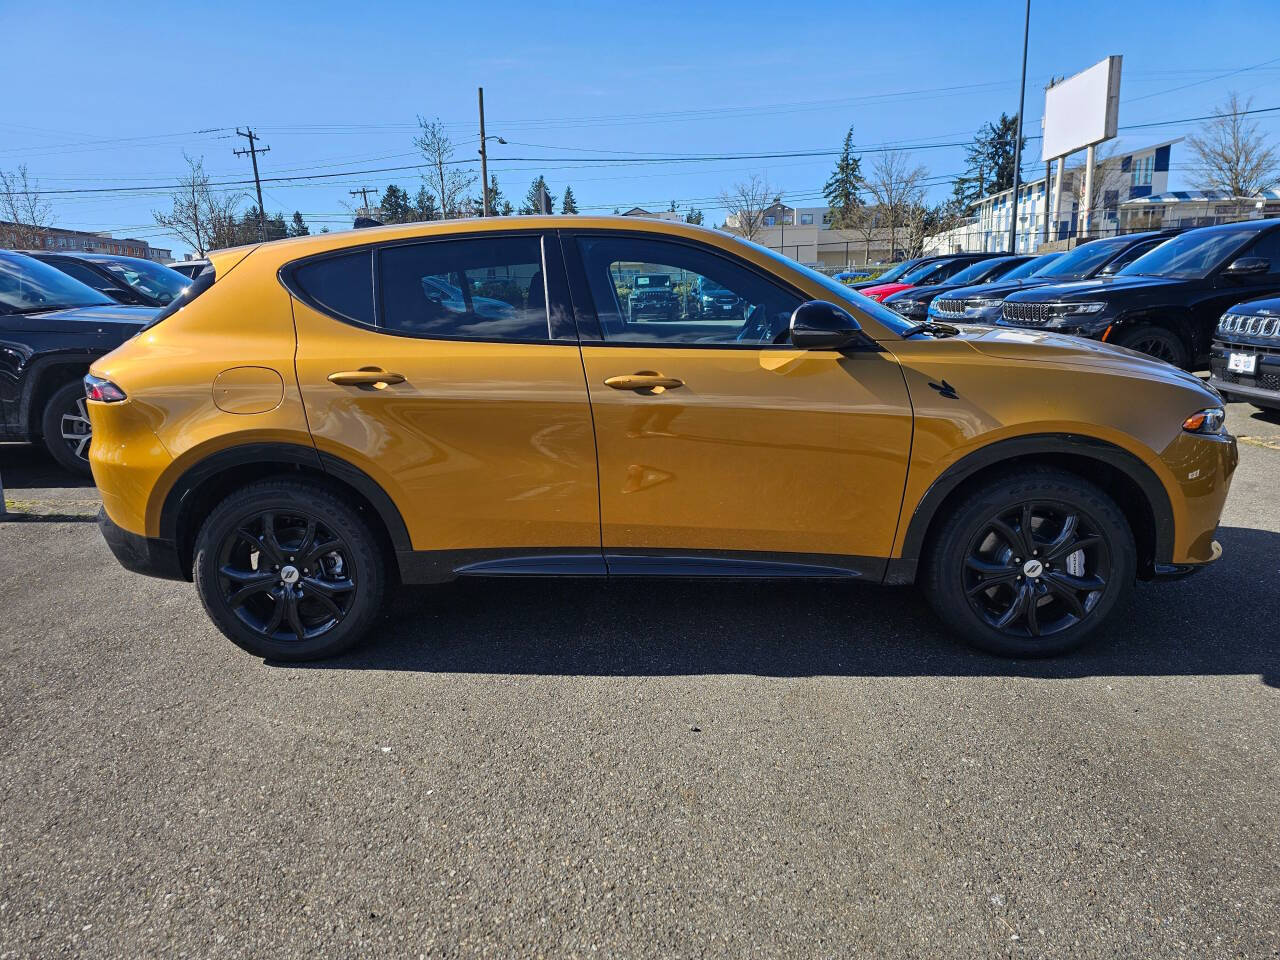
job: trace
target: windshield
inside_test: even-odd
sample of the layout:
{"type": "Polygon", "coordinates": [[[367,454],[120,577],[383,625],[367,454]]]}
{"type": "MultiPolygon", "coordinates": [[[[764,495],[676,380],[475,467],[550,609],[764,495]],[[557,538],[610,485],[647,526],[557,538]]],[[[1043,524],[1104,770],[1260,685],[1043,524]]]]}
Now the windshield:
{"type": "Polygon", "coordinates": [[[834,304],[848,307],[865,316],[870,316],[899,337],[916,325],[895,312],[855,290],[778,252],[741,237],[734,236],[736,241],[779,264],[800,273],[825,290],[834,304]]]}
{"type": "Polygon", "coordinates": [[[1018,280],[1035,275],[1061,259],[1063,254],[1055,253],[1038,257],[1020,264],[1002,276],[1002,280],[1018,280]]]}
{"type": "Polygon", "coordinates": [[[1170,239],[1119,271],[1117,275],[1143,275],[1187,279],[1204,278],[1237,249],[1255,235],[1231,230],[1211,233],[1190,232],[1170,239]]]}
{"type": "Polygon", "coordinates": [[[114,302],[97,291],[51,266],[35,259],[15,254],[0,255],[0,314],[10,314],[67,308],[110,305],[114,302]]]}
{"type": "Polygon", "coordinates": [[[188,278],[167,267],[141,260],[125,261],[103,260],[98,263],[131,287],[162,304],[167,304],[173,301],[190,282],[188,278]]]}
{"type": "Polygon", "coordinates": [[[905,273],[913,268],[919,263],[919,259],[912,259],[904,262],[893,267],[881,274],[876,278],[876,282],[892,282],[897,280],[905,273]]]}
{"type": "MultiPolygon", "coordinates": [[[[931,278],[941,278],[949,261],[934,261],[920,266],[901,277],[897,282],[913,285],[919,285],[930,282],[931,278]]],[[[879,281],[885,281],[882,276],[879,281]]]]}
{"type": "Polygon", "coordinates": [[[1067,279],[1080,279],[1088,277],[1131,241],[1125,239],[1116,240],[1098,240],[1080,245],[1062,256],[1059,260],[1038,272],[1035,276],[1043,276],[1067,279]]]}

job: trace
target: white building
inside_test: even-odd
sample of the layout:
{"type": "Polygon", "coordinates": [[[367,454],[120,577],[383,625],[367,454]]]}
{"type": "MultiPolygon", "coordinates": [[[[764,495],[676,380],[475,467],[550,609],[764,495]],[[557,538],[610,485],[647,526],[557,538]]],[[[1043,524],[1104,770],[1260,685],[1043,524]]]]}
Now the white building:
{"type": "MultiPolygon", "coordinates": [[[[1121,233],[1121,204],[1167,191],[1171,149],[1177,138],[1125,153],[1099,157],[1095,169],[1088,236],[1095,237],[1121,233]]],[[[1019,187],[1017,253],[1034,253],[1043,241],[1046,216],[1049,221],[1048,240],[1057,242],[1079,236],[1080,213],[1084,205],[1084,168],[1081,164],[1066,170],[1054,199],[1056,177],[1036,179],[1019,187]]],[[[970,221],[926,240],[925,253],[972,252],[998,252],[1007,250],[1012,210],[1012,188],[986,197],[974,205],[970,221]]]]}
{"type": "Polygon", "coordinates": [[[1157,229],[1183,229],[1249,219],[1280,217],[1280,190],[1269,190],[1252,197],[1232,197],[1227,191],[1172,191],[1126,200],[1120,206],[1121,229],[1128,232],[1157,229]]]}

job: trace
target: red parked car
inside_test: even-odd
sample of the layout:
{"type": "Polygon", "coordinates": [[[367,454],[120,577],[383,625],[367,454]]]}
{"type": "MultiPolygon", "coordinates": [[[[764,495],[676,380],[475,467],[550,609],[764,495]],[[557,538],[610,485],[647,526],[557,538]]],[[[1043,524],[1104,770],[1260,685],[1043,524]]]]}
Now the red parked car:
{"type": "Polygon", "coordinates": [[[976,253],[956,255],[930,261],[901,276],[897,281],[860,288],[859,293],[881,302],[885,297],[916,285],[926,285],[943,283],[961,270],[979,261],[993,257],[1007,255],[998,253],[976,253]]]}

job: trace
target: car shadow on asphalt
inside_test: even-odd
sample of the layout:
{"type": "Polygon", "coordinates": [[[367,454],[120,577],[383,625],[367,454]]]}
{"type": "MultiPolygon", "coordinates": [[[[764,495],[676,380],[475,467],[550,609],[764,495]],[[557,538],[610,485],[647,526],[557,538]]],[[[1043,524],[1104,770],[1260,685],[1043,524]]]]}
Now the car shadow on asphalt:
{"type": "Polygon", "coordinates": [[[93,488],[94,484],[91,477],[74,473],[60,466],[48,453],[42,445],[21,443],[0,443],[0,479],[9,496],[15,496],[14,492],[26,489],[93,488]]]}
{"type": "Polygon", "coordinates": [[[740,674],[779,677],[844,676],[1018,676],[1060,680],[1092,676],[1259,675],[1268,686],[1280,686],[1280,633],[1274,621],[1280,598],[1276,572],[1280,534],[1245,528],[1222,528],[1224,559],[1209,570],[1180,581],[1141,584],[1105,632],[1079,652],[1052,660],[1008,660],[973,651],[947,633],[916,590],[814,582],[511,580],[464,580],[447,586],[404,588],[393,599],[380,626],[364,644],[343,657],[311,664],[271,664],[292,669],[357,669],[521,675],[642,676],[740,674]]]}

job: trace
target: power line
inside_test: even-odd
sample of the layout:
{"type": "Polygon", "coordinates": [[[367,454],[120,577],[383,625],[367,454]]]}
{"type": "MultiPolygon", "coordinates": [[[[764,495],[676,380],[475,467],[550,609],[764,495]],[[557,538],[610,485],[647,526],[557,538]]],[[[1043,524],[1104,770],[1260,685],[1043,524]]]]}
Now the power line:
{"type": "Polygon", "coordinates": [[[251,127],[242,132],[237,126],[235,133],[239,136],[247,139],[250,146],[246,149],[235,149],[234,153],[238,156],[250,156],[252,160],[253,176],[257,194],[258,204],[258,215],[260,230],[260,238],[262,242],[266,242],[265,214],[262,193],[262,189],[257,160],[258,153],[270,152],[270,147],[256,147],[256,136],[251,127]]]}

